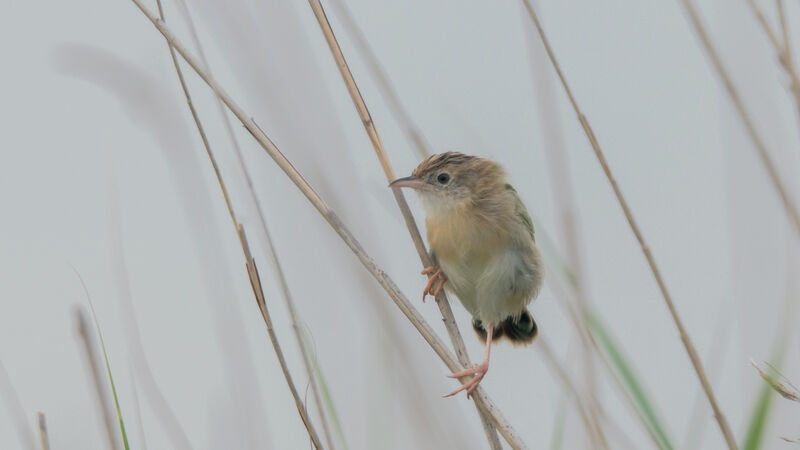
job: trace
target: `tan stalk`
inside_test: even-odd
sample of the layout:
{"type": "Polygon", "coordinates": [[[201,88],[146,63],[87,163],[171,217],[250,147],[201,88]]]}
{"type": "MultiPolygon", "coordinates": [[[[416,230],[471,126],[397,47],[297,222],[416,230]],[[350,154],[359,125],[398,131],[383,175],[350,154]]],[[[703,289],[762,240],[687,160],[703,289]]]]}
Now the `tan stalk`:
{"type": "Polygon", "coordinates": [[[352,37],[357,49],[366,60],[368,67],[377,81],[381,92],[395,118],[403,127],[404,131],[409,139],[414,145],[420,157],[424,159],[432,154],[420,130],[413,121],[410,115],[403,105],[388,75],[384,70],[362,31],[353,17],[349,9],[343,0],[332,0],[332,4],[337,14],[352,37]]]}
{"type": "Polygon", "coordinates": [[[636,238],[644,254],[679,333],[685,348],[714,413],[716,419],[728,447],[732,450],[738,448],[729,425],[718,404],[700,359],[692,342],[686,331],[649,247],[646,242],[616,181],[605,158],[604,154],[586,118],[580,110],[563,74],[536,14],[529,0],[523,0],[524,5],[534,23],[548,55],[567,94],[580,123],[605,174],[608,179],[632,231],[636,238]]]}
{"type": "MultiPolygon", "coordinates": [[[[382,167],[388,182],[393,181],[396,177],[366,104],[359,90],[319,0],[308,0],[330,49],[337,66],[382,167]]],[[[472,366],[445,293],[442,291],[436,298],[443,320],[460,363],[467,367],[472,366]]],[[[434,265],[423,241],[421,235],[403,194],[399,188],[393,188],[393,194],[403,216],[412,239],[418,252],[423,267],[428,267],[434,265]]],[[[485,411],[481,411],[480,405],[476,401],[476,406],[486,435],[492,449],[501,449],[500,443],[496,433],[486,416],[485,411]]]]}
{"type": "MultiPolygon", "coordinates": [[[[450,370],[458,371],[464,368],[404,295],[388,275],[376,265],[349,230],[297,171],[269,138],[245,112],[209,74],[201,65],[195,57],[191,55],[162,21],[138,0],[131,0],[165,38],[242,123],[255,139],[298,188],[351,250],[370,273],[429,344],[450,370]]],[[[473,394],[475,400],[487,414],[492,423],[513,448],[527,448],[517,433],[486,394],[484,388],[480,387],[473,394]]]]}
{"type": "MultiPolygon", "coordinates": [[[[578,322],[573,323],[577,327],[586,327],[585,318],[590,306],[590,302],[586,287],[584,266],[577,227],[578,209],[575,203],[568,163],[567,153],[562,134],[562,128],[559,114],[555,113],[558,109],[555,103],[555,87],[546,66],[532,59],[532,69],[539,74],[534,77],[534,88],[538,90],[537,100],[541,106],[541,122],[543,126],[544,151],[551,174],[552,192],[555,203],[558,207],[560,223],[565,243],[567,260],[575,277],[574,289],[578,306],[582,313],[578,317],[578,322]]],[[[589,411],[594,415],[599,408],[596,362],[594,357],[596,348],[591,344],[588,332],[579,333],[581,344],[581,354],[583,362],[583,378],[587,392],[587,401],[593,404],[589,411]]],[[[593,416],[593,421],[598,423],[598,437],[595,447],[600,444],[607,448],[607,443],[597,417],[593,416]]],[[[533,43],[530,47],[532,52],[538,51],[533,57],[544,57],[533,43]]]]}
{"type": "Polygon", "coordinates": [[[45,414],[42,412],[38,412],[37,416],[39,433],[42,450],[50,450],[49,440],[46,423],[45,414]]]}
{"type": "MultiPolygon", "coordinates": [[[[167,42],[172,61],[188,106],[216,176],[226,204],[230,217],[239,237],[243,252],[246,258],[246,267],[258,306],[266,326],[269,337],[277,357],[288,386],[293,397],[300,416],[315,447],[319,450],[323,447],[316,431],[309,418],[304,402],[300,397],[285,360],[282,349],[272,326],[272,322],[264,298],[259,277],[246,240],[243,228],[236,217],[228,191],[215,158],[211,149],[204,129],[194,106],[173,46],[167,42]]],[[[156,0],[159,12],[159,20],[163,22],[163,12],[161,0],[156,0]]]]}
{"type": "Polygon", "coordinates": [[[273,326],[269,312],[267,308],[259,275],[255,262],[252,256],[243,226],[237,223],[237,229],[241,245],[245,255],[246,263],[246,267],[256,301],[265,323],[270,340],[272,343],[282,371],[296,404],[298,411],[311,439],[314,446],[318,449],[322,449],[323,447],[316,431],[309,418],[305,405],[298,392],[294,383],[283,353],[276,335],[274,331],[273,326]]]}
{"type": "Polygon", "coordinates": [[[714,67],[721,79],[752,141],[772,183],[780,198],[784,209],[796,231],[800,235],[800,217],[793,201],[789,196],[789,192],[779,175],[777,168],[745,107],[743,102],[727,70],[722,63],[718,53],[712,44],[705,27],[701,21],[694,5],[690,0],[681,0],[695,30],[714,67]]]}
{"type": "MultiPolygon", "coordinates": [[[[325,413],[318,384],[313,372],[312,365],[297,324],[298,320],[298,315],[268,229],[262,207],[256,195],[253,182],[232,128],[230,121],[219,99],[214,97],[218,106],[226,128],[237,161],[244,175],[251,198],[258,215],[261,234],[267,244],[269,253],[281,285],[281,289],[285,303],[290,314],[292,329],[301,353],[305,371],[309,381],[317,410],[322,425],[326,446],[331,449],[335,448],[327,417],[325,413]]],[[[238,222],[233,211],[233,207],[223,181],[200,120],[194,107],[179,64],[173,48],[169,46],[172,59],[189,108],[220,184],[227,208],[236,227],[238,222]]],[[[179,4],[189,27],[193,42],[197,49],[204,68],[210,72],[210,67],[204,53],[195,27],[187,6],[183,0],[179,0],[179,4]]],[[[161,0],[157,0],[160,17],[163,21],[163,10],[161,4],[161,0]]]]}
{"type": "MultiPolygon", "coordinates": [[[[551,277],[549,283],[555,294],[561,301],[558,303],[566,309],[568,314],[575,325],[578,333],[587,333],[586,339],[588,339],[600,357],[601,365],[604,369],[611,380],[613,380],[618,393],[624,400],[633,415],[652,440],[655,448],[659,448],[660,444],[657,436],[655,436],[650,428],[639,413],[636,406],[631,398],[628,394],[626,388],[611,366],[611,364],[602,352],[597,343],[594,339],[584,321],[579,318],[580,312],[567,288],[560,282],[557,277],[551,277]],[[579,320],[582,325],[578,325],[579,320]]],[[[546,268],[551,274],[557,269],[547,264],[546,268]]]]}
{"type": "Polygon", "coordinates": [[[754,0],[747,0],[750,6],[759,23],[773,46],[779,61],[784,70],[790,79],[790,92],[794,98],[799,115],[800,113],[800,79],[794,66],[792,57],[790,44],[782,0],[776,0],[781,28],[781,32],[782,42],[780,42],[775,31],[770,25],[765,16],[754,0]]]}
{"type": "Polygon", "coordinates": [[[567,372],[553,352],[548,343],[543,337],[539,337],[539,341],[536,346],[544,356],[544,359],[564,386],[572,395],[575,400],[579,412],[587,432],[592,436],[593,442],[600,442],[605,448],[609,447],[600,428],[599,421],[596,420],[597,416],[597,411],[590,411],[594,406],[593,402],[589,399],[582,396],[569,376],[567,372]]]}

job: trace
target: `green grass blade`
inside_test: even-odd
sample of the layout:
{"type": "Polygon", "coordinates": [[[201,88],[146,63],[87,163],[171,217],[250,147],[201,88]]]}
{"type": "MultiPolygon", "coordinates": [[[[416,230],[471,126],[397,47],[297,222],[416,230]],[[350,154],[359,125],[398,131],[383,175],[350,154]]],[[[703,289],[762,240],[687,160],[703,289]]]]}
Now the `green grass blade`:
{"type": "Polygon", "coordinates": [[[767,384],[763,384],[760,390],[753,409],[742,448],[744,450],[754,450],[759,449],[764,435],[774,400],[774,396],[771,388],[767,384]]]}
{"type": "Polygon", "coordinates": [[[101,346],[105,363],[107,373],[111,387],[122,438],[125,450],[130,450],[128,439],[124,422],[122,415],[117,393],[111,370],[103,337],[93,304],[87,288],[82,278],[75,268],[73,268],[81,283],[85,292],[101,346]]]}
{"type": "Polygon", "coordinates": [[[661,449],[670,450],[674,448],[661,421],[655,411],[653,404],[632,368],[599,318],[589,312],[586,316],[588,328],[599,345],[604,351],[635,405],[638,413],[642,418],[654,439],[661,449]]]}
{"type": "Polygon", "coordinates": [[[341,423],[335,407],[334,403],[324,376],[319,366],[315,349],[304,327],[301,327],[303,341],[308,353],[311,357],[314,374],[317,380],[326,409],[336,431],[339,443],[344,450],[348,450],[348,448],[341,423]]]}
{"type": "Polygon", "coordinates": [[[92,314],[100,341],[108,377],[111,387],[116,410],[118,419],[119,420],[120,430],[125,450],[130,450],[129,442],[128,441],[124,421],[122,415],[117,393],[108,358],[105,345],[93,307],[92,308],[92,314]]]}

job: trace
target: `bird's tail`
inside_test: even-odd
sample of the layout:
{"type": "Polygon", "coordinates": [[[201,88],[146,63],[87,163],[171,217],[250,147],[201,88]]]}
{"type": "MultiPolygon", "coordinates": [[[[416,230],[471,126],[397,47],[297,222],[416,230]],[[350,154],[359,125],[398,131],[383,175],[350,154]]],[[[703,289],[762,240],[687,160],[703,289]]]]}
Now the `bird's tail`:
{"type": "MultiPolygon", "coordinates": [[[[496,326],[493,336],[493,340],[499,339],[503,337],[507,337],[513,345],[526,345],[531,343],[537,335],[538,331],[537,325],[531,313],[526,309],[517,317],[509,317],[496,326]]],[[[473,319],[473,327],[481,339],[485,341],[487,333],[480,320],[473,319]]]]}

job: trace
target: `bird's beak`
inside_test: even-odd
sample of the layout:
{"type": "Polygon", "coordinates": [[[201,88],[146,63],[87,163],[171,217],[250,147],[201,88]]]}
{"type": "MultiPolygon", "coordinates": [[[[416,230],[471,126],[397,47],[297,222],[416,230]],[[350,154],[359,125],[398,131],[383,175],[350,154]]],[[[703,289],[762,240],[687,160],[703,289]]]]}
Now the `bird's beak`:
{"type": "Polygon", "coordinates": [[[417,177],[413,176],[409,176],[407,177],[399,178],[390,183],[389,187],[394,188],[400,188],[405,187],[415,189],[420,189],[425,185],[424,181],[417,177]]]}

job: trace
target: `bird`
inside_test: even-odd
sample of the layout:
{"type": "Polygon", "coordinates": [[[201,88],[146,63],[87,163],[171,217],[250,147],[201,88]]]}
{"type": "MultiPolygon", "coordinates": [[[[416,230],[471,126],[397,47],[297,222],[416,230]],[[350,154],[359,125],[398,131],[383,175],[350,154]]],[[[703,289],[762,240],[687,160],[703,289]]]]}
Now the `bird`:
{"type": "Polygon", "coordinates": [[[516,345],[529,345],[538,334],[538,326],[527,307],[539,293],[544,275],[542,259],[536,244],[533,223],[517,192],[508,181],[504,168],[492,160],[456,152],[447,152],[430,156],[418,165],[411,176],[396,179],[389,184],[390,188],[411,188],[419,195],[426,214],[426,228],[432,264],[421,272],[430,277],[423,291],[423,302],[428,294],[438,296],[442,289],[455,295],[473,318],[472,326],[486,345],[484,361],[480,364],[448,376],[456,379],[470,375],[475,376],[444,397],[453,396],[464,390],[470,397],[488,371],[492,342],[504,337],[516,345]]]}

